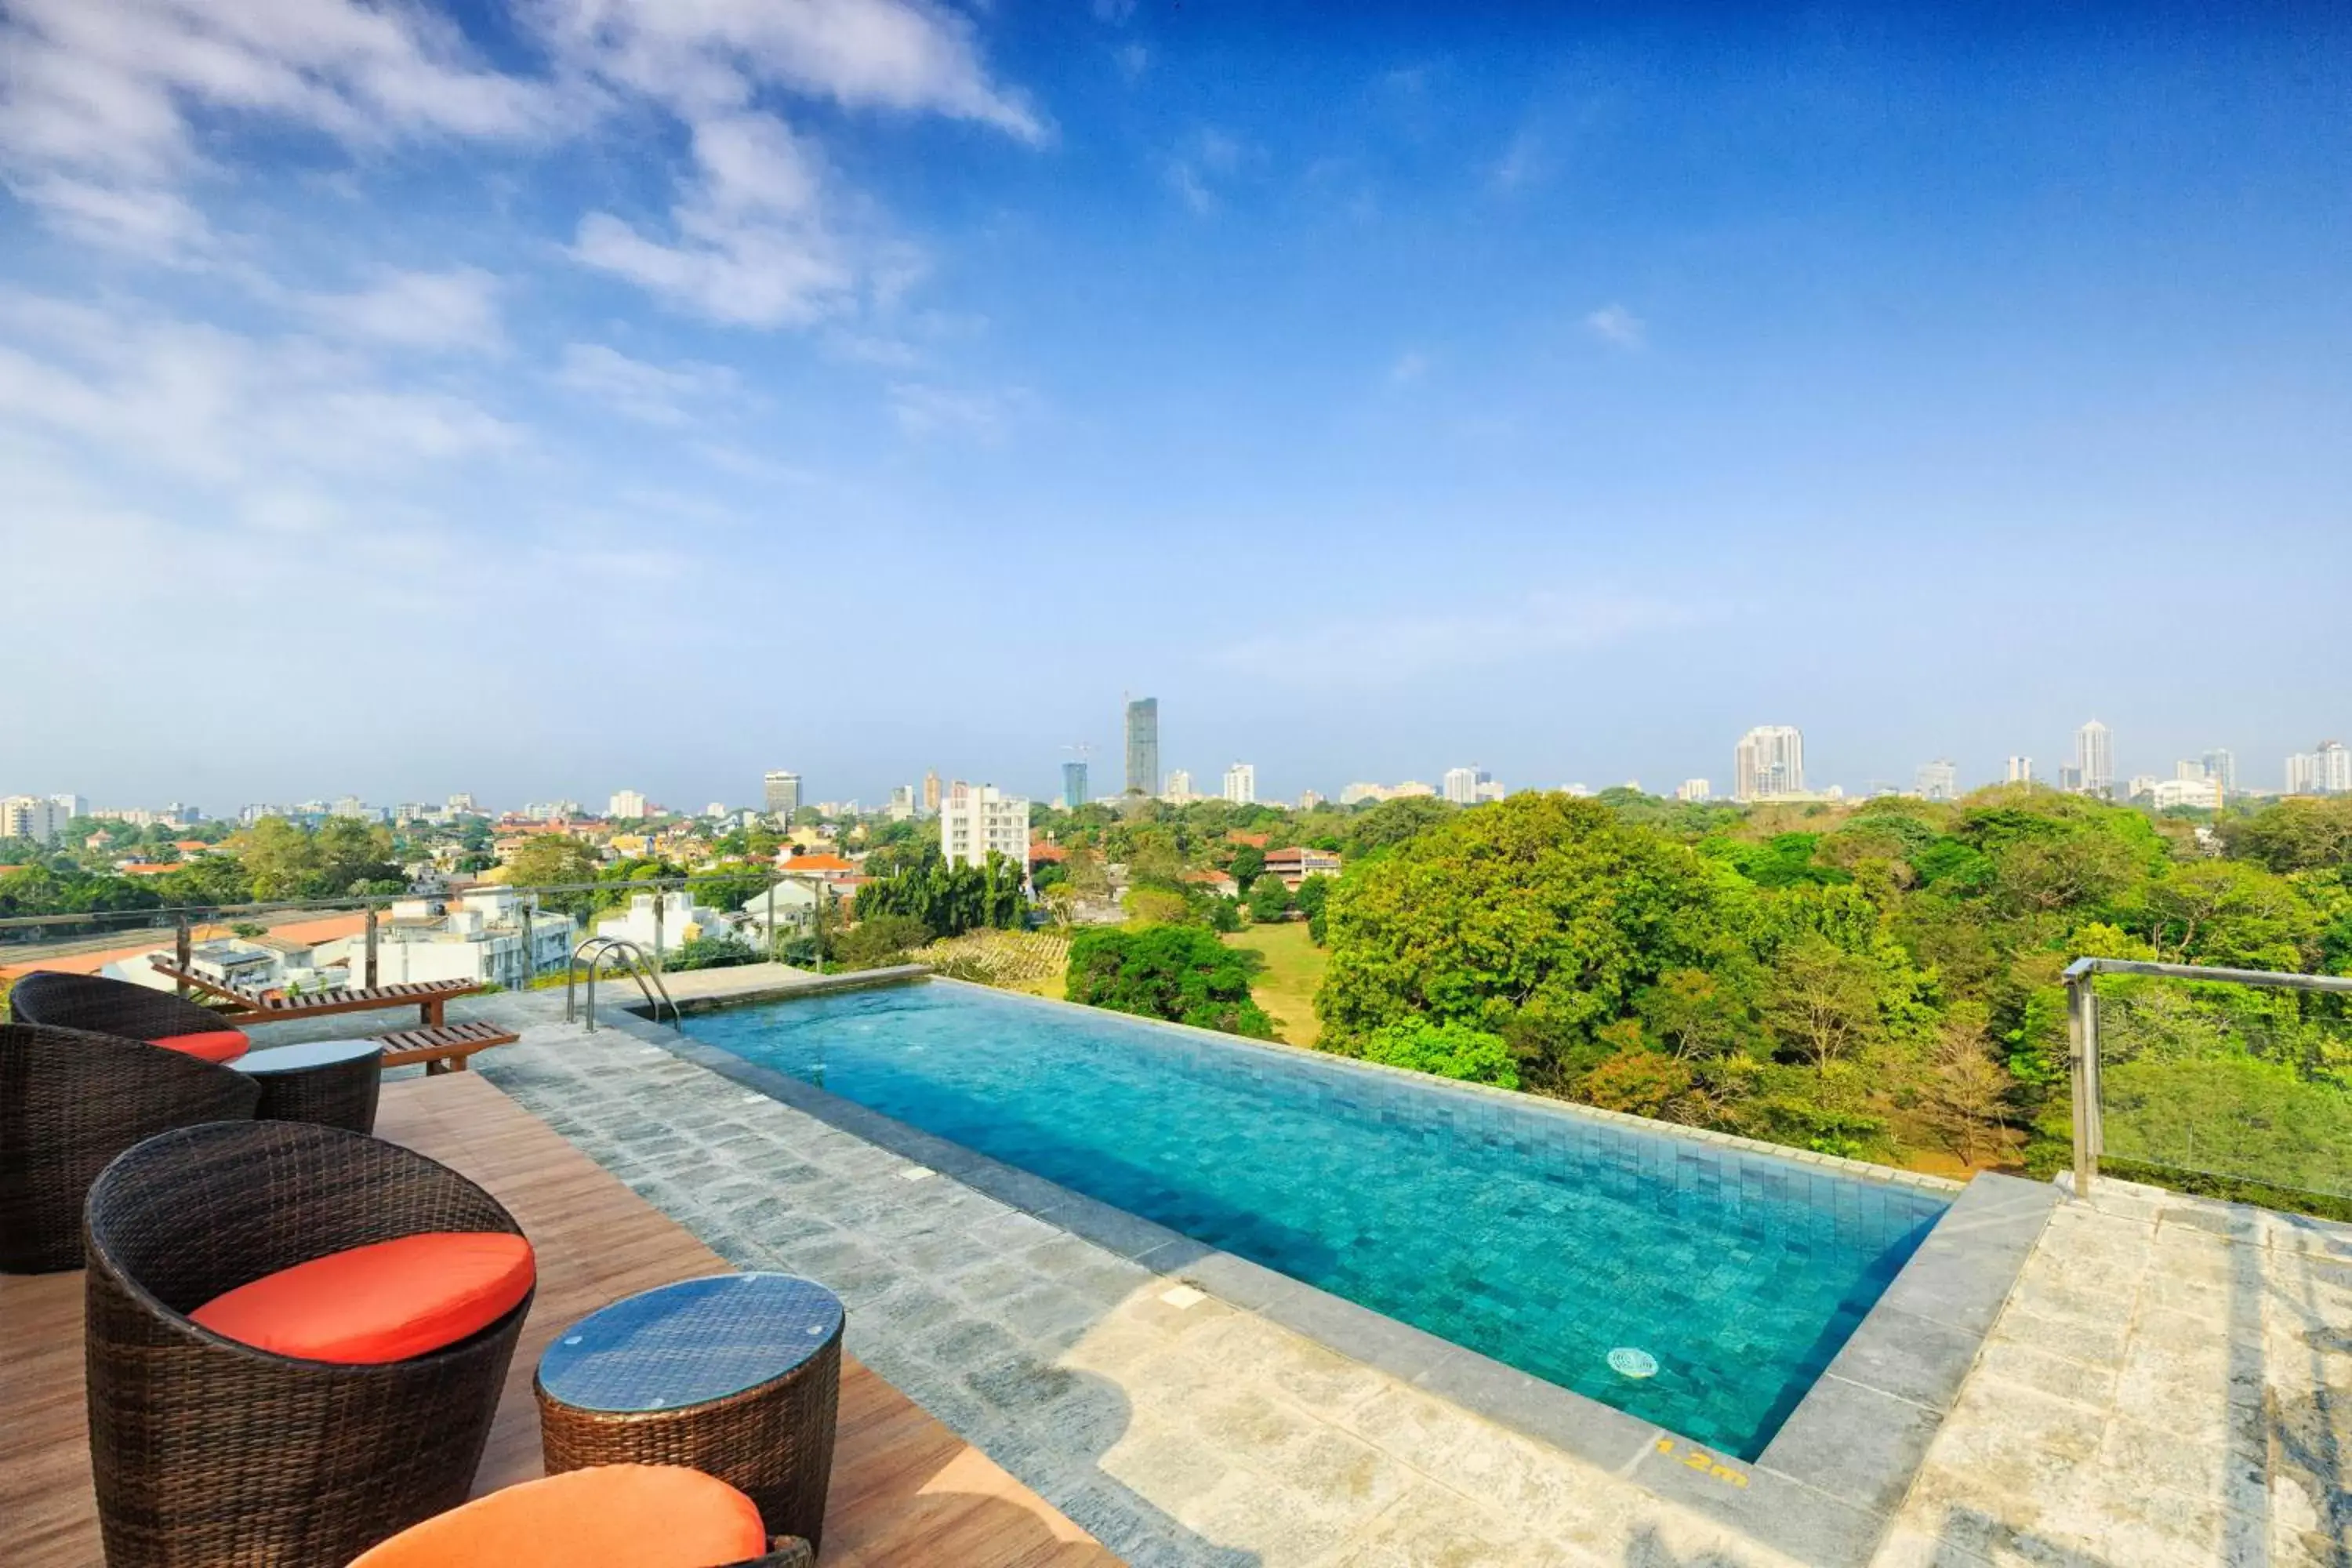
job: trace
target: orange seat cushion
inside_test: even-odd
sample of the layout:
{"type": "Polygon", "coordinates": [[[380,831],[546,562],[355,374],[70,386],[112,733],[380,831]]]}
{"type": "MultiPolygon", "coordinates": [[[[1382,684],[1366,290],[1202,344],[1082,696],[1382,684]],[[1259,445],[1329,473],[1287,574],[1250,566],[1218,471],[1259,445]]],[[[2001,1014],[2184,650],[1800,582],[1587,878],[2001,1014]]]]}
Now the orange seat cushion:
{"type": "Polygon", "coordinates": [[[231,1062],[244,1056],[249,1048],[249,1040],[242,1031],[229,1028],[167,1037],[149,1042],[159,1047],[194,1056],[216,1064],[231,1062]]]}
{"type": "Polygon", "coordinates": [[[667,1466],[619,1465],[574,1470],[504,1489],[422,1522],[362,1554],[350,1568],[714,1568],[761,1556],[770,1543],[755,1504],[735,1487],[696,1470],[667,1466]]]}
{"type": "Polygon", "coordinates": [[[508,1233],[419,1234],[334,1253],[269,1275],[221,1295],[189,1314],[194,1322],[221,1335],[280,1355],[340,1363],[375,1363],[408,1359],[456,1342],[492,1324],[527,1297],[536,1278],[532,1252],[526,1238],[508,1233]]]}

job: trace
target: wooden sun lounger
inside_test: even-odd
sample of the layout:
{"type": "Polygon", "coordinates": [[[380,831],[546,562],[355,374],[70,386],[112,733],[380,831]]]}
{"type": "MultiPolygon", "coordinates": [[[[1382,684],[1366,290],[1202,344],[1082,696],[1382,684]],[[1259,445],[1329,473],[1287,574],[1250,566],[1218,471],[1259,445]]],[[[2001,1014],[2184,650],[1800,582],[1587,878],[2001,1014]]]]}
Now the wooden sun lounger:
{"type": "Polygon", "coordinates": [[[382,1065],[389,1068],[424,1062],[428,1076],[469,1069],[467,1058],[484,1049],[517,1041],[520,1037],[494,1024],[478,1021],[429,1026],[376,1037],[374,1041],[384,1048],[382,1065]]]}
{"type": "Polygon", "coordinates": [[[481,985],[461,980],[402,984],[366,988],[337,987],[294,996],[261,996],[180,968],[159,956],[150,960],[156,972],[214,996],[237,1004],[238,1009],[224,1013],[224,1022],[236,1026],[322,1016],[407,1005],[417,1006],[421,1026],[430,1029],[443,1026],[445,1005],[449,999],[481,994],[481,985]]]}

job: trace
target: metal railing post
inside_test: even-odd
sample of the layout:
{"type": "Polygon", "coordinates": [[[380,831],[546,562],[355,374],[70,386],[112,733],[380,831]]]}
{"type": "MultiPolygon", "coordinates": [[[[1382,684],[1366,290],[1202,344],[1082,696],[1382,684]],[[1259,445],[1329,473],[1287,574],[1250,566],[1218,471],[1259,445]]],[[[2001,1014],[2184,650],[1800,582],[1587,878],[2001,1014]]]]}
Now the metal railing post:
{"type": "Polygon", "coordinates": [[[2103,1069],[2099,997],[2095,974],[2085,975],[2081,984],[2084,1050],[2088,1083],[2085,1095],[2088,1116],[2088,1142],[2092,1166],[2095,1173],[2104,1154],[2103,1069]]]}
{"type": "Polygon", "coordinates": [[[653,907],[653,965],[657,971],[662,964],[663,950],[664,914],[666,893],[657,883],[655,889],[655,903],[653,907]]]}
{"type": "Polygon", "coordinates": [[[364,986],[373,989],[379,984],[379,938],[377,908],[371,903],[366,910],[364,933],[364,986]]]}
{"type": "MultiPolygon", "coordinates": [[[[177,917],[175,924],[175,966],[184,977],[192,962],[193,936],[190,922],[186,913],[177,917]]],[[[188,998],[190,991],[189,982],[184,977],[175,981],[176,993],[183,999],[188,998]]]]}
{"type": "Polygon", "coordinates": [[[2074,1195],[2079,1200],[2089,1199],[2095,1179],[2096,1154],[2092,1133],[2092,1097],[2095,1091],[2088,1051],[2093,1038],[2087,1024],[2086,996],[2090,984],[2090,975],[2069,973],[2065,979],[2069,1038],[2069,1059],[2072,1096],[2072,1134],[2074,1195]]]}
{"type": "Polygon", "coordinates": [[[536,976],[535,947],[532,911],[530,900],[526,899],[519,906],[520,922],[522,947],[521,963],[523,983],[520,989],[529,990],[536,976]]]}
{"type": "Polygon", "coordinates": [[[766,889],[765,897],[766,911],[765,926],[768,942],[767,957],[772,963],[778,957],[779,942],[775,916],[775,882],[772,880],[766,889]]]}

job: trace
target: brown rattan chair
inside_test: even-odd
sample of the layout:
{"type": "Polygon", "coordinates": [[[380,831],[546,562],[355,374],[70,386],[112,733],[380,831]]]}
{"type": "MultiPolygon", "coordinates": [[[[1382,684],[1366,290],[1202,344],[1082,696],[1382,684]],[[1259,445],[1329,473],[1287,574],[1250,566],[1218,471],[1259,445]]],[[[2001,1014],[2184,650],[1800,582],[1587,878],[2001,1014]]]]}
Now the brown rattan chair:
{"type": "Polygon", "coordinates": [[[475,1336],[423,1355],[385,1363],[343,1364],[293,1359],[229,1340],[194,1324],[187,1314],[225,1291],[328,1254],[412,1235],[445,1231],[520,1231],[509,1214],[480,1186],[422,1155],[362,1134],[299,1122],[254,1122],[187,1128],[151,1139],[116,1159],[91,1188],[87,1211],[87,1386],[94,1482],[110,1568],[184,1568],[232,1562],[281,1568],[340,1568],[373,1543],[466,1501],[530,1298],[475,1336]]]}
{"type": "Polygon", "coordinates": [[[11,1009],[17,1022],[93,1031],[147,1041],[230,1028],[220,1013],[183,999],[171,992],[100,976],[39,971],[18,979],[8,995],[11,1009]]]}
{"type": "Polygon", "coordinates": [[[255,1114],[260,1086],[232,1068],[117,1036],[22,1023],[0,1025],[0,1273],[37,1273],[80,1268],[83,1260],[81,1225],[84,1198],[100,1172],[123,1151],[157,1133],[202,1122],[249,1121],[255,1114]]]}

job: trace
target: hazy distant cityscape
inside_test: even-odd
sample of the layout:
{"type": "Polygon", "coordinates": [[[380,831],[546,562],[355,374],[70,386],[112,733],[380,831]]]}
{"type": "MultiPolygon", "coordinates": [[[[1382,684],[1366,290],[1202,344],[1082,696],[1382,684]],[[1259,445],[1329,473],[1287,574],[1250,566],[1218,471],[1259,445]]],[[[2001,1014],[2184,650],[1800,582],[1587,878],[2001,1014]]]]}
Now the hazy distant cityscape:
{"type": "MultiPolygon", "coordinates": [[[[1996,776],[1968,779],[1955,761],[1941,757],[1919,763],[1907,787],[1879,782],[1859,791],[1808,782],[1804,732],[1795,725],[1758,725],[1734,745],[1726,790],[1701,775],[1654,789],[1636,778],[1603,785],[1696,803],[1726,799],[1739,805],[1826,803],[1900,795],[1948,802],[1982,784],[2031,784],[2160,810],[2220,810],[2230,799],[2352,794],[2352,748],[2331,738],[2284,758],[2277,790],[2248,784],[2232,750],[2217,746],[2172,762],[2166,771],[2117,774],[2116,733],[2095,718],[2075,731],[2070,759],[2046,769],[2029,752],[2010,755],[1996,776]]],[[[797,772],[775,769],[763,776],[757,805],[658,801],[633,787],[611,791],[602,808],[562,795],[487,806],[472,792],[453,793],[439,802],[373,803],[356,795],[285,802],[249,802],[232,809],[171,801],[159,806],[97,805],[79,793],[21,794],[0,798],[0,838],[46,843],[78,817],[167,827],[225,817],[247,825],[271,816],[310,825],[339,818],[396,824],[500,815],[539,820],[593,818],[619,821],[691,816],[721,822],[763,815],[787,822],[805,805],[827,818],[878,816],[892,821],[941,816],[943,805],[967,810],[973,843],[1011,842],[1010,815],[1018,810],[1024,825],[1031,797],[928,772],[921,780],[891,786],[880,802],[855,796],[815,798],[797,772]]],[[[1216,788],[1201,787],[1190,768],[1162,768],[1159,700],[1148,696],[1127,702],[1123,716],[1123,767],[1118,788],[1101,789],[1091,767],[1091,744],[1069,745],[1051,802],[1062,809],[1148,798],[1180,806],[1205,800],[1311,810],[1331,800],[1343,806],[1422,796],[1470,806],[1525,789],[1556,789],[1580,797],[1600,792],[1587,781],[1508,785],[1482,765],[1464,763],[1438,770],[1435,782],[1350,780],[1330,794],[1310,787],[1287,799],[1260,795],[1255,764],[1237,759],[1216,774],[1216,788]]]]}

